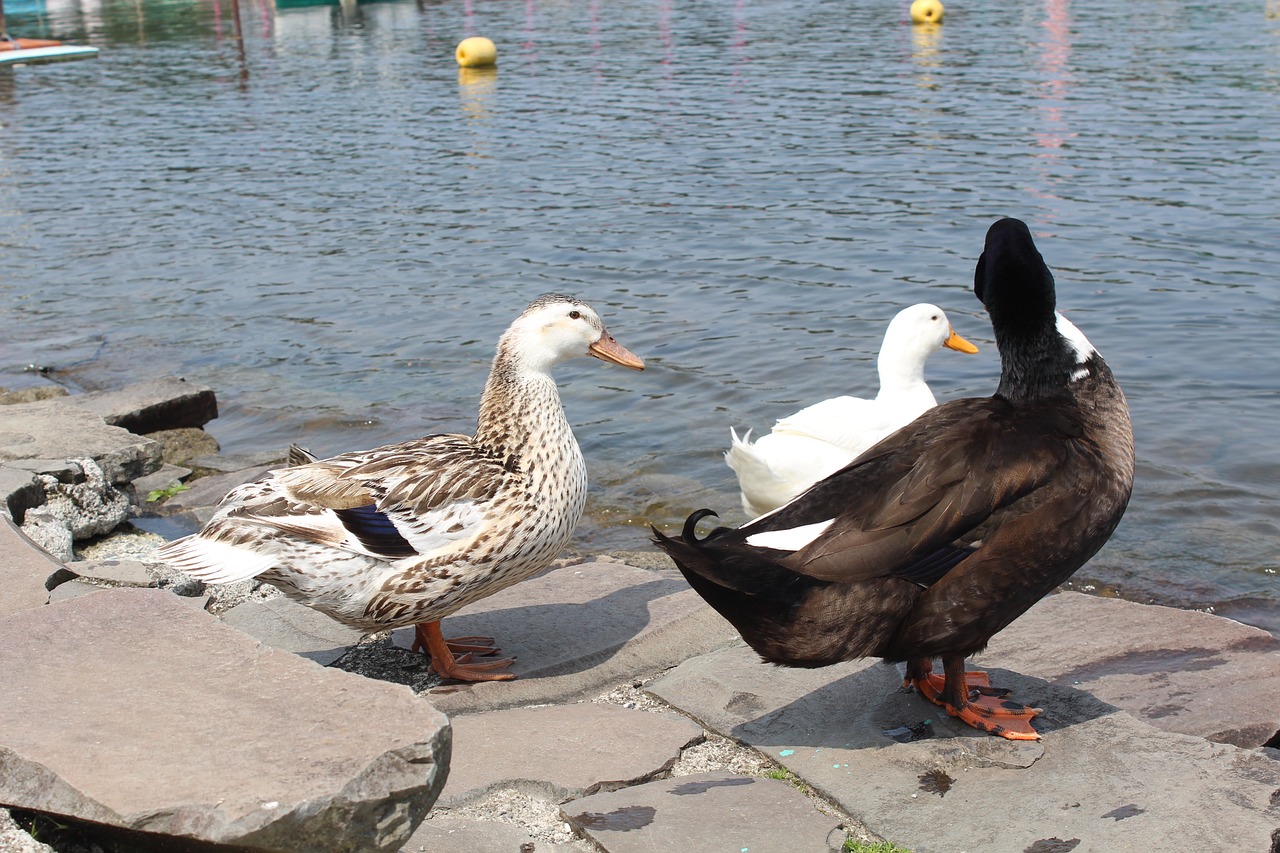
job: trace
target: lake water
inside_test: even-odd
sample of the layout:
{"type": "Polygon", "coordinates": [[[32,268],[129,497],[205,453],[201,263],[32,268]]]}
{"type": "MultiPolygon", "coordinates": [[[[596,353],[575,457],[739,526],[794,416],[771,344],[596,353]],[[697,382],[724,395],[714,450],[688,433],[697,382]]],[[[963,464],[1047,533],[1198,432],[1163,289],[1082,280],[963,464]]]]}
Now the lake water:
{"type": "Polygon", "coordinates": [[[999,372],[989,325],[971,291],[973,267],[989,222],[1005,214],[1027,220],[1058,280],[1060,306],[1107,357],[1132,402],[1140,477],[1130,509],[1113,540],[1076,578],[1077,585],[1140,600],[1208,608],[1279,630],[1280,336],[1280,4],[1272,3],[951,0],[942,27],[913,28],[903,2],[735,0],[460,0],[281,9],[241,0],[239,41],[229,0],[7,0],[10,32],[100,46],[100,59],[0,70],[0,386],[35,384],[34,364],[74,392],[175,373],[216,388],[223,416],[209,426],[227,453],[277,449],[296,439],[324,455],[440,431],[469,431],[496,337],[531,298],[549,290],[580,295],[599,308],[618,340],[649,361],[643,374],[581,359],[560,369],[563,398],[594,476],[582,548],[645,548],[649,522],[668,528],[702,505],[741,521],[734,478],[722,461],[731,426],[767,429],[776,418],[830,395],[875,393],[874,356],[888,318],[910,302],[935,301],[982,353],[935,355],[927,372],[939,399],[991,393],[999,372]],[[467,35],[487,35],[499,45],[497,70],[460,72],[452,50],[467,35]]]}

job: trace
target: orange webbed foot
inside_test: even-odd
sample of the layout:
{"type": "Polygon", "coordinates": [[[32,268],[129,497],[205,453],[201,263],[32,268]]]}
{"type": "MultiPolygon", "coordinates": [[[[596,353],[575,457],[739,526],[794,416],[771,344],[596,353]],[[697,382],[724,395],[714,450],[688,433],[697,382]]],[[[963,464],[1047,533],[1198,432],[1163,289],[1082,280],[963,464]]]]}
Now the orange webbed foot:
{"type": "Polygon", "coordinates": [[[923,697],[940,706],[950,715],[974,728],[1013,740],[1039,740],[1040,736],[1031,725],[1031,719],[1042,713],[1041,709],[1028,707],[1004,698],[1008,691],[990,687],[989,678],[985,672],[963,671],[963,658],[955,664],[946,660],[947,675],[940,676],[932,672],[931,661],[927,670],[918,665],[911,667],[907,679],[923,697]]]}
{"type": "Polygon", "coordinates": [[[442,678],[468,682],[513,680],[516,674],[505,670],[514,662],[514,658],[499,658],[478,663],[474,662],[475,655],[494,656],[499,650],[494,644],[493,638],[474,636],[446,640],[442,634],[439,621],[417,624],[413,650],[425,650],[431,660],[431,668],[442,678]]]}

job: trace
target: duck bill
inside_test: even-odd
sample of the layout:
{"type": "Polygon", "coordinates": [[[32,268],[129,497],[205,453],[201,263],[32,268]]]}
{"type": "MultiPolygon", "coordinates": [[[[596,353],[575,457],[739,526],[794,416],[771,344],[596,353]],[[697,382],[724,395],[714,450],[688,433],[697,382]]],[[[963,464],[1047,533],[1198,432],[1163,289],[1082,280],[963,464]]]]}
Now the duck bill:
{"type": "Polygon", "coordinates": [[[949,337],[943,342],[943,346],[956,351],[970,354],[979,352],[978,347],[957,334],[952,328],[949,337]]]}
{"type": "Polygon", "coordinates": [[[605,361],[635,370],[644,370],[644,361],[619,344],[610,334],[605,333],[599,340],[589,346],[588,354],[605,361]]]}

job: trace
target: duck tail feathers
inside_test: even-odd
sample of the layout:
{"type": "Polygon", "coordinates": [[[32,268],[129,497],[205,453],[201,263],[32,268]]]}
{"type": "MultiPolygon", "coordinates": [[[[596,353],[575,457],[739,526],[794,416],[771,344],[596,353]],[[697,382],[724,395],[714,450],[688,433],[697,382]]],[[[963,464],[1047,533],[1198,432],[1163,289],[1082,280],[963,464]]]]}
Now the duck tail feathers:
{"type": "Polygon", "coordinates": [[[707,517],[719,518],[718,514],[709,509],[699,509],[686,518],[680,536],[667,536],[651,526],[653,537],[652,541],[671,558],[685,575],[707,576],[711,580],[717,575],[714,556],[705,552],[705,544],[721,527],[701,539],[697,537],[696,528],[697,523],[707,517]]]}
{"type": "MultiPolygon", "coordinates": [[[[701,544],[702,540],[698,539],[696,533],[696,525],[704,518],[710,517],[719,519],[718,513],[710,509],[704,508],[691,513],[686,520],[683,527],[681,537],[688,545],[695,546],[701,544]]],[[[723,528],[716,528],[713,534],[723,528]]],[[[708,534],[708,538],[712,535],[708,534]]]]}
{"type": "Polygon", "coordinates": [[[703,518],[719,516],[711,510],[701,509],[691,514],[684,524],[681,535],[676,537],[666,536],[654,529],[654,542],[672,558],[691,585],[718,610],[722,609],[714,599],[729,593],[748,596],[771,596],[781,588],[816,583],[813,579],[795,573],[779,565],[756,549],[746,548],[732,542],[732,537],[724,542],[724,535],[734,533],[730,528],[718,527],[699,540],[695,527],[703,518]],[[718,594],[710,595],[709,585],[719,588],[718,594]]]}

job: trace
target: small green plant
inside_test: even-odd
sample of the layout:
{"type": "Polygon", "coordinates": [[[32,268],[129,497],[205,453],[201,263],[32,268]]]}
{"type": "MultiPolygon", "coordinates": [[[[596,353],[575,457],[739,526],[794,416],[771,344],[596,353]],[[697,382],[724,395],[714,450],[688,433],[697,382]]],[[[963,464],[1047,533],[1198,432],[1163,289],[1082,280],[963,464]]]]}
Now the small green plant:
{"type": "Polygon", "coordinates": [[[847,839],[843,847],[844,853],[912,853],[907,848],[903,848],[887,841],[872,843],[860,842],[854,839],[847,839]]]}
{"type": "Polygon", "coordinates": [[[151,490],[148,494],[146,500],[150,503],[160,502],[190,488],[190,486],[184,484],[179,481],[175,480],[168,486],[163,488],[151,490]]]}

